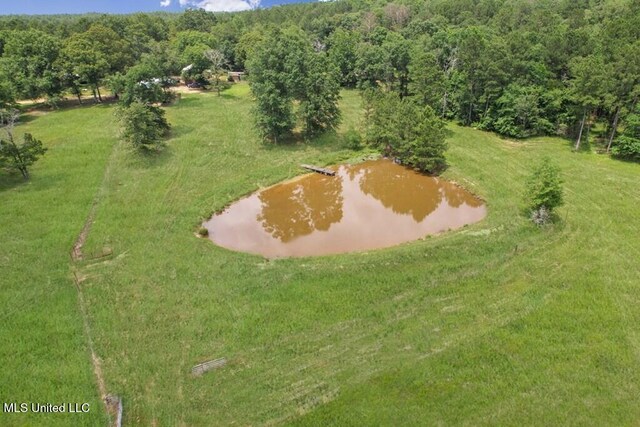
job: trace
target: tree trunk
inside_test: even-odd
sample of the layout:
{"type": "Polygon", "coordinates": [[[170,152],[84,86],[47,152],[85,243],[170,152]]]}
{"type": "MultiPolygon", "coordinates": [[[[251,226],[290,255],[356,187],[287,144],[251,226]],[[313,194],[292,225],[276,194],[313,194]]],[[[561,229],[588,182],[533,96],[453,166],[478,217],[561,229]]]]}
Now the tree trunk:
{"type": "Polygon", "coordinates": [[[103,102],[102,97],[101,99],[101,94],[98,86],[96,84],[96,89],[98,96],[99,101],[102,102],[103,102]]]}
{"type": "Polygon", "coordinates": [[[26,180],[30,179],[29,178],[29,174],[28,171],[26,167],[20,167],[19,169],[22,174],[23,178],[26,180]]]}
{"type": "Polygon", "coordinates": [[[94,102],[96,102],[97,104],[98,101],[96,93],[95,88],[92,88],[92,92],[94,100],[94,102]]]}
{"type": "Polygon", "coordinates": [[[404,74],[403,74],[401,78],[400,79],[400,83],[401,99],[407,98],[408,94],[408,76],[404,74]]]}
{"type": "Polygon", "coordinates": [[[467,122],[466,124],[469,125],[471,124],[472,113],[473,109],[473,103],[470,102],[469,104],[469,108],[467,122]]]}
{"type": "Polygon", "coordinates": [[[77,93],[77,98],[79,102],[80,105],[82,105],[81,94],[79,93],[77,93]]]}
{"type": "Polygon", "coordinates": [[[587,112],[586,108],[583,113],[583,117],[581,123],[579,133],[574,149],[574,151],[577,151],[579,149],[583,131],[587,113],[587,112]]]}
{"type": "Polygon", "coordinates": [[[12,144],[15,150],[13,155],[14,161],[18,169],[21,173],[24,179],[27,180],[29,179],[29,174],[27,168],[18,148],[15,142],[14,143],[12,132],[8,132],[10,144],[12,144]]]}
{"type": "Polygon", "coordinates": [[[614,119],[612,129],[606,150],[607,153],[609,153],[616,132],[621,108],[622,107],[618,106],[614,119]]]}

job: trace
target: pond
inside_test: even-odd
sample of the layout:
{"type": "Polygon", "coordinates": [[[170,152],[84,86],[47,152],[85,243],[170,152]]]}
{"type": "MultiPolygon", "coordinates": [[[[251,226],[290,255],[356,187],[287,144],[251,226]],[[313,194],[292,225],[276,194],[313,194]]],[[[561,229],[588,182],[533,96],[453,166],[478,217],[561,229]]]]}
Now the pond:
{"type": "Polygon", "coordinates": [[[235,202],[203,224],[209,232],[209,238],[218,245],[229,249],[262,255],[269,258],[321,255],[359,251],[388,247],[480,221],[486,215],[486,207],[482,201],[457,185],[442,179],[426,176],[388,160],[383,159],[335,167],[336,176],[329,176],[313,173],[267,188],[235,202]]]}

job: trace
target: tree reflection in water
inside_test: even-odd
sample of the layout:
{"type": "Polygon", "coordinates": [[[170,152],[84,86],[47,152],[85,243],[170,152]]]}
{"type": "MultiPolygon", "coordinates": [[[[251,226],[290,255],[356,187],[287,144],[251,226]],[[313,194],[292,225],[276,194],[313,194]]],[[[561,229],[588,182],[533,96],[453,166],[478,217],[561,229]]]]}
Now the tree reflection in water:
{"type": "Polygon", "coordinates": [[[375,169],[369,168],[367,163],[354,168],[360,175],[359,182],[362,192],[376,198],[387,208],[398,214],[410,214],[416,222],[421,222],[438,207],[442,200],[442,195],[440,191],[438,181],[433,179],[426,179],[421,175],[407,168],[401,168],[391,162],[380,163],[375,169]]]}
{"type": "Polygon", "coordinates": [[[444,198],[446,199],[450,207],[458,208],[464,204],[474,208],[482,206],[484,203],[478,198],[474,196],[460,187],[450,182],[442,181],[441,184],[441,190],[444,194],[444,198]]]}
{"type": "Polygon", "coordinates": [[[210,239],[224,247],[272,257],[317,255],[357,251],[390,246],[440,232],[461,227],[481,219],[487,214],[483,203],[465,190],[444,180],[425,176],[384,159],[355,165],[341,165],[334,176],[312,174],[265,189],[230,205],[224,212],[213,216],[206,224],[210,239]]]}
{"type": "Polygon", "coordinates": [[[460,207],[463,203],[473,207],[481,206],[483,202],[453,183],[438,179],[425,179],[425,176],[408,168],[399,167],[390,161],[376,163],[376,168],[372,169],[367,162],[350,168],[349,175],[351,180],[357,179],[363,193],[367,194],[377,199],[387,208],[391,209],[394,213],[411,215],[417,223],[421,222],[429,215],[436,210],[441,203],[445,202],[452,207],[460,207]]]}
{"type": "Polygon", "coordinates": [[[331,225],[340,221],[343,216],[342,180],[338,177],[321,176],[323,177],[311,176],[292,182],[269,188],[258,194],[263,207],[258,217],[264,229],[274,237],[285,243],[298,237],[310,234],[315,231],[327,231],[331,225]]]}

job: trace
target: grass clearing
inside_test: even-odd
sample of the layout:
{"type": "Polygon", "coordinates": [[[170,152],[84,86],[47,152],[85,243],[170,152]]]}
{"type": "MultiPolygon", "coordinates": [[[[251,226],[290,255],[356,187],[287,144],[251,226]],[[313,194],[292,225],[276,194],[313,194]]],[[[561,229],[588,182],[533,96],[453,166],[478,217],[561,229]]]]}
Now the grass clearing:
{"type": "MultiPolygon", "coordinates": [[[[330,164],[360,155],[343,149],[339,138],[331,134],[307,144],[267,146],[258,142],[251,128],[248,86],[240,83],[218,97],[213,94],[186,95],[166,112],[174,130],[166,150],[159,156],[139,156],[117,141],[111,107],[85,107],[41,115],[23,125],[51,149],[34,167],[32,182],[4,184],[0,191],[0,253],[3,327],[0,379],[4,401],[92,401],[92,413],[75,417],[73,423],[92,425],[104,421],[71,272],[76,267],[85,278],[83,286],[96,351],[101,360],[108,391],[124,397],[125,425],[332,424],[490,424],[632,424],[640,418],[640,273],[638,269],[640,213],[640,166],[589,153],[572,153],[564,140],[543,137],[516,144],[483,132],[451,125],[448,177],[486,199],[489,213],[485,220],[461,230],[383,250],[336,256],[268,261],[260,257],[228,251],[193,236],[201,219],[243,195],[300,173],[299,163],[330,164]],[[523,186],[532,164],[546,154],[556,161],[566,181],[566,205],[558,210],[563,223],[540,231],[520,215],[523,186]],[[109,247],[113,256],[73,264],[68,255],[97,195],[101,196],[83,252],[96,255],[109,247]],[[226,366],[195,378],[189,371],[199,362],[226,357],[226,366]]],[[[69,418],[31,414],[2,415],[2,424],[68,424],[69,418]]],[[[341,132],[359,123],[360,101],[355,92],[345,92],[342,104],[345,117],[341,132]]]]}
{"type": "MultiPolygon", "coordinates": [[[[24,183],[21,177],[2,177],[0,189],[0,264],[2,271],[0,278],[0,306],[3,326],[0,330],[1,349],[0,390],[2,402],[38,402],[42,403],[87,402],[91,405],[90,415],[75,415],[72,421],[78,425],[93,425],[106,422],[92,371],[90,353],[86,343],[76,289],[71,278],[70,248],[82,227],[102,178],[110,153],[115,143],[111,121],[111,107],[92,107],[75,109],[31,117],[15,130],[41,136],[49,150],[44,157],[33,166],[31,181],[24,183]]],[[[1,424],[40,423],[44,425],[68,424],[69,420],[54,414],[3,414],[1,424]]]]}

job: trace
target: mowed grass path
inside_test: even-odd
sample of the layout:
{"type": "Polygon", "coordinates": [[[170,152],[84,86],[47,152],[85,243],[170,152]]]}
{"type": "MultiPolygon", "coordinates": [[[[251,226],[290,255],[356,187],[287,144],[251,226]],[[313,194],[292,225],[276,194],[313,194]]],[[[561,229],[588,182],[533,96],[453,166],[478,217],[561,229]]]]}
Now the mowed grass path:
{"type": "MultiPolygon", "coordinates": [[[[490,214],[484,221],[458,231],[380,251],[316,258],[272,260],[225,250],[193,235],[202,217],[249,192],[299,173],[299,162],[329,164],[358,155],[342,149],[337,138],[331,135],[305,145],[272,147],[260,144],[251,130],[250,103],[246,85],[237,85],[223,95],[188,95],[167,111],[175,130],[163,155],[142,158],[116,142],[110,107],[55,112],[28,123],[32,133],[51,145],[59,127],[87,123],[89,140],[79,133],[59,139],[59,148],[75,159],[51,151],[34,169],[34,182],[1,190],[3,235],[14,240],[0,248],[0,263],[10,271],[0,279],[11,292],[2,293],[5,306],[43,291],[49,278],[59,284],[60,301],[50,298],[28,306],[1,332],[20,345],[18,352],[2,349],[3,394],[64,397],[72,391],[82,400],[98,398],[72,280],[68,253],[96,194],[100,195],[96,218],[84,250],[89,254],[112,248],[112,258],[84,261],[80,266],[96,351],[101,358],[108,391],[123,396],[127,424],[191,425],[268,424],[326,425],[523,424],[631,425],[640,421],[640,235],[640,166],[585,153],[571,153],[568,142],[547,137],[516,144],[472,129],[451,126],[448,176],[487,199],[490,214]],[[540,231],[519,215],[523,182],[534,162],[547,154],[561,166],[566,183],[566,206],[559,211],[563,223],[540,231]],[[20,327],[47,320],[66,332],[52,347],[39,341],[38,329],[21,334],[20,327]],[[227,366],[194,379],[189,372],[194,363],[226,356],[227,366]],[[65,176],[56,185],[59,203],[43,192],[54,171],[65,176]],[[35,371],[23,358],[36,350],[50,370],[35,371]],[[74,367],[70,372],[53,370],[57,349],[66,355],[59,367],[74,367]],[[45,216],[56,234],[45,234],[45,216]],[[107,161],[110,173],[102,181],[107,161]],[[56,374],[62,383],[51,385],[56,374]]],[[[345,128],[359,122],[359,99],[354,92],[344,92],[345,128]]],[[[4,418],[0,421],[23,422],[24,415],[4,418]]],[[[28,422],[48,424],[34,414],[28,422]]]]}
{"type": "Polygon", "coordinates": [[[0,413],[0,425],[38,424],[43,425],[94,425],[107,422],[98,393],[74,283],[71,279],[70,251],[90,209],[92,201],[100,185],[108,159],[116,140],[113,135],[112,110],[106,106],[68,110],[36,117],[30,116],[16,129],[16,133],[31,132],[45,143],[49,151],[32,169],[32,179],[25,183],[20,177],[1,174],[0,183],[0,403],[90,403],[92,409],[88,415],[56,414],[12,414],[0,413]]]}

